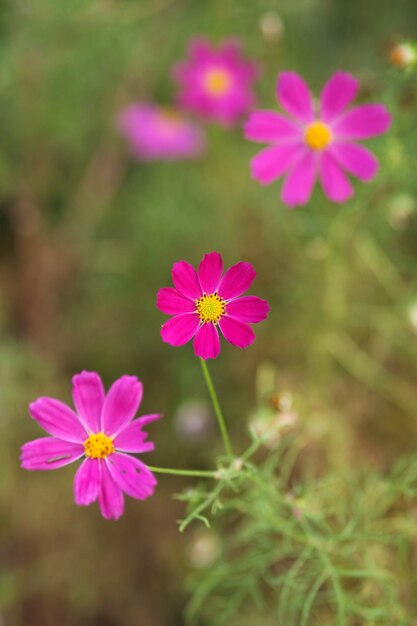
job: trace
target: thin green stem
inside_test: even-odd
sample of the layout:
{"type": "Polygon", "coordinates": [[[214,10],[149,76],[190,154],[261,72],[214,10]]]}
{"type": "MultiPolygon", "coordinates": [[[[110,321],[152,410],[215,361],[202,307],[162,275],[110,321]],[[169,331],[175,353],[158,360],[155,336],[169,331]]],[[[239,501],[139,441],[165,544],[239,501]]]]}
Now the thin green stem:
{"type": "Polygon", "coordinates": [[[200,361],[204,377],[207,385],[219,426],[223,440],[224,445],[227,455],[231,457],[233,456],[233,451],[230,439],[228,433],[224,417],[222,413],[216,392],[206,363],[201,357],[200,361]]]}
{"type": "Polygon", "coordinates": [[[262,444],[263,446],[263,442],[262,438],[259,438],[252,442],[252,443],[242,455],[240,455],[240,459],[243,461],[248,461],[259,448],[262,444]]]}
{"type": "Polygon", "coordinates": [[[183,476],[200,477],[209,478],[216,478],[218,475],[218,473],[214,471],[192,470],[179,469],[171,468],[164,468],[148,466],[148,467],[152,472],[159,473],[174,475],[183,476]]]}

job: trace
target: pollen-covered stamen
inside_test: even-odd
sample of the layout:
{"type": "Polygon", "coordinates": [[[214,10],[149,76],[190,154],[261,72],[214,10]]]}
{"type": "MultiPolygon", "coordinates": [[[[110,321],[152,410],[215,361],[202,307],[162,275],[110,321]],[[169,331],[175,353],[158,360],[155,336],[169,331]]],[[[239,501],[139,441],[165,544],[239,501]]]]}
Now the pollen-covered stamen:
{"type": "Polygon", "coordinates": [[[209,94],[216,96],[220,96],[224,95],[229,92],[231,85],[231,78],[229,72],[222,69],[211,69],[206,72],[203,79],[203,83],[206,90],[209,94]]]}
{"type": "Polygon", "coordinates": [[[226,303],[217,293],[209,295],[204,295],[195,301],[196,309],[202,323],[218,323],[221,318],[225,313],[226,303]]]}
{"type": "Polygon", "coordinates": [[[115,450],[113,442],[111,438],[103,433],[99,432],[101,433],[91,434],[88,438],[84,443],[84,448],[86,456],[93,459],[103,459],[114,452],[115,450]]]}
{"type": "Polygon", "coordinates": [[[326,124],[320,121],[315,121],[309,125],[306,129],[304,138],[306,143],[311,149],[316,150],[322,150],[327,147],[333,138],[331,130],[326,124]]]}

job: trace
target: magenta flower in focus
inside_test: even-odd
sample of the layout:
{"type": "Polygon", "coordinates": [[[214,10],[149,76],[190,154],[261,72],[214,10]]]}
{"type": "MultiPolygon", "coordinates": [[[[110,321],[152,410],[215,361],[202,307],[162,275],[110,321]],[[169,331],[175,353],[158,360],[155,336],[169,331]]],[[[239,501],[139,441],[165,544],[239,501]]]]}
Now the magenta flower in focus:
{"type": "Polygon", "coordinates": [[[125,108],[118,116],[118,125],[121,133],[125,136],[129,143],[133,154],[138,160],[147,161],[167,160],[172,161],[197,157],[203,153],[205,148],[205,138],[201,128],[189,120],[179,111],[145,103],[138,103],[125,108]]]}
{"type": "Polygon", "coordinates": [[[308,87],[304,80],[295,72],[284,72],[279,75],[277,90],[278,101],[289,116],[268,110],[253,112],[245,126],[245,137],[251,140],[271,144],[252,159],[251,164],[252,177],[266,185],[285,175],[281,195],[282,201],[290,207],[307,204],[318,177],[327,197],[337,203],[343,203],[354,194],[347,173],[363,181],[370,181],[377,171],[378,163],[374,155],[356,141],[369,138],[387,132],[392,118],[383,104],[367,104],[345,110],[357,94],[359,83],[352,75],[338,71],[334,74],[324,87],[316,110],[308,87]]]}
{"type": "Polygon", "coordinates": [[[155,413],[133,420],[141,402],[143,391],[142,383],[134,376],[123,376],[114,382],[106,395],[101,379],[97,373],[85,371],[73,377],[73,400],[76,412],[60,401],[49,397],[41,397],[29,405],[30,414],[50,436],[37,439],[22,445],[21,466],[29,470],[51,470],[64,466],[85,457],[75,475],[74,492],[76,505],[86,506],[98,500],[102,516],[108,519],[117,519],[124,513],[124,494],[143,501],[153,494],[157,481],[146,465],[130,454],[148,452],[154,450],[154,444],[146,441],[147,435],[142,428],[161,416],[155,413]]]}
{"type": "Polygon", "coordinates": [[[251,287],[256,274],[250,263],[240,262],[228,269],[223,276],[223,264],[221,255],[216,252],[212,252],[203,257],[197,273],[193,266],[183,260],[174,264],[172,271],[174,287],[160,289],[157,295],[157,306],[162,312],[172,316],[162,327],[161,334],[163,341],[174,346],[180,346],[193,339],[195,355],[205,359],[216,358],[220,352],[219,328],[227,341],[233,345],[243,349],[248,346],[255,340],[255,335],[249,324],[259,323],[266,318],[269,310],[268,302],[254,296],[239,297],[251,287]]]}
{"type": "Polygon", "coordinates": [[[173,75],[180,87],[178,99],[181,106],[207,119],[216,121],[225,125],[232,125],[248,112],[255,100],[253,90],[253,84],[259,73],[257,65],[251,61],[244,59],[239,42],[235,40],[229,40],[217,48],[211,46],[205,39],[198,38],[191,41],[189,45],[189,59],[176,65],[173,71],[173,75]]]}

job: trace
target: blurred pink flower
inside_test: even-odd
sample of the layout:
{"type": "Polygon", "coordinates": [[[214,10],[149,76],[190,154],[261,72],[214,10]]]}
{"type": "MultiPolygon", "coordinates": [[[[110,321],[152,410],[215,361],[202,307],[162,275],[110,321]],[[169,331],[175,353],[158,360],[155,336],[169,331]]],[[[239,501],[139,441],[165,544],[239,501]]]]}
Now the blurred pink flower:
{"type": "Polygon", "coordinates": [[[138,103],[129,106],[120,112],[118,119],[118,126],[121,133],[125,136],[129,143],[133,154],[138,159],[144,161],[151,161],[166,160],[173,161],[198,157],[205,151],[205,139],[202,129],[188,119],[179,111],[147,103],[138,103]]]}
{"type": "Polygon", "coordinates": [[[226,41],[216,49],[209,42],[202,38],[195,38],[189,44],[189,59],[174,66],[173,75],[179,85],[179,104],[183,107],[198,114],[204,118],[216,121],[225,125],[232,125],[248,112],[255,100],[253,90],[253,84],[259,73],[257,65],[253,62],[245,59],[242,54],[240,43],[235,39],[226,41]]]}
{"type": "Polygon", "coordinates": [[[160,289],[157,296],[157,306],[162,312],[173,316],[162,326],[161,333],[163,341],[174,346],[180,346],[194,338],[194,354],[204,359],[215,358],[220,354],[220,342],[217,326],[228,342],[237,347],[244,348],[250,345],[255,339],[255,335],[249,324],[261,322],[267,317],[269,306],[266,301],[254,296],[239,297],[251,287],[256,274],[250,263],[240,262],[228,269],[223,276],[223,264],[221,255],[215,252],[205,255],[199,265],[198,274],[192,265],[184,261],[180,261],[174,264],[172,271],[174,287],[160,289]]]}
{"type": "Polygon", "coordinates": [[[283,72],[278,77],[277,94],[280,105],[288,113],[289,118],[275,111],[265,110],[253,112],[245,125],[245,137],[251,140],[271,144],[254,157],[251,162],[252,176],[266,186],[285,174],[281,195],[282,201],[290,207],[306,204],[310,199],[316,179],[319,178],[325,194],[331,200],[341,204],[353,195],[353,188],[345,172],[363,181],[370,181],[377,171],[378,163],[374,155],[355,141],[369,138],[387,132],[392,118],[383,104],[367,104],[345,110],[357,94],[359,83],[352,75],[338,71],[332,76],[322,91],[317,114],[308,86],[296,72],[283,72]]]}
{"type": "Polygon", "coordinates": [[[74,492],[76,505],[86,506],[98,500],[103,518],[117,519],[124,513],[124,494],[143,501],[153,494],[157,481],[147,466],[129,454],[148,452],[154,450],[154,443],[145,441],[148,434],[142,430],[147,424],[159,418],[158,414],[146,415],[132,421],[140,405],[143,392],[142,383],[134,376],[123,376],[114,382],[106,395],[101,379],[97,373],[85,371],[73,377],[73,400],[76,412],[60,401],[49,397],[41,397],[29,405],[30,414],[50,436],[37,439],[22,445],[21,466],[29,470],[52,470],[66,465],[85,457],[75,475],[74,492]]]}

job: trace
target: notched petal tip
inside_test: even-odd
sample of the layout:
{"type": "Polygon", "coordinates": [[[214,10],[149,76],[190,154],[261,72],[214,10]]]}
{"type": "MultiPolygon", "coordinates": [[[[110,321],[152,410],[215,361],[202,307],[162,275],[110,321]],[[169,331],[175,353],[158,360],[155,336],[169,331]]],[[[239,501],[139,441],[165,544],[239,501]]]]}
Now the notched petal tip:
{"type": "Polygon", "coordinates": [[[46,403],[44,402],[49,400],[49,398],[45,396],[40,396],[35,400],[29,403],[29,412],[32,418],[35,419],[34,413],[41,407],[46,403]]]}
{"type": "Polygon", "coordinates": [[[97,372],[90,370],[82,370],[82,371],[73,375],[72,380],[77,379],[84,376],[90,377],[101,380],[99,375],[97,372]]]}
{"type": "Polygon", "coordinates": [[[301,75],[293,71],[283,71],[278,76],[276,89],[279,102],[283,109],[290,113],[293,117],[301,119],[305,122],[313,120],[313,103],[309,87],[301,75]]]}
{"type": "Polygon", "coordinates": [[[213,251],[204,255],[199,265],[198,272],[198,276],[201,288],[204,293],[209,294],[213,293],[217,290],[223,271],[223,262],[221,254],[215,251],[213,251]]]}

